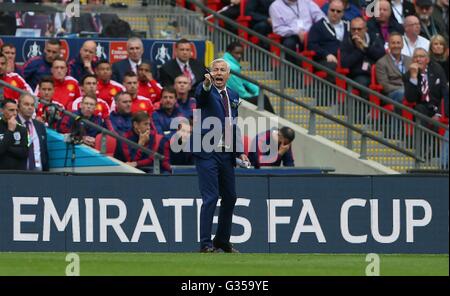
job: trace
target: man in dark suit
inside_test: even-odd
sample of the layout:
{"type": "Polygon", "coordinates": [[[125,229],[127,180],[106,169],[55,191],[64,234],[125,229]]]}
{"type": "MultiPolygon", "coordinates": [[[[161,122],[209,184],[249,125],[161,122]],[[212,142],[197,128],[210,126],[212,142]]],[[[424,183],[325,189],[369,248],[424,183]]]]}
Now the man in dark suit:
{"type": "MultiPolygon", "coordinates": [[[[326,18],[322,18],[320,21],[313,24],[309,32],[309,38],[308,43],[309,49],[315,51],[314,59],[323,65],[333,70],[335,70],[338,64],[337,53],[343,39],[348,37],[349,31],[349,22],[343,20],[344,10],[345,6],[343,0],[330,0],[326,18]]],[[[335,77],[327,77],[332,80],[335,77]]]]}
{"type": "Polygon", "coordinates": [[[247,157],[243,152],[243,145],[239,141],[240,137],[239,130],[233,122],[238,115],[238,103],[239,99],[238,94],[225,86],[230,74],[230,67],[224,59],[217,59],[211,63],[211,74],[206,74],[204,82],[197,87],[196,91],[197,107],[201,113],[201,121],[194,113],[194,123],[197,122],[194,127],[192,146],[199,182],[199,187],[203,202],[200,214],[200,252],[209,253],[221,249],[225,252],[234,253],[238,252],[230,243],[233,210],[236,200],[234,168],[237,155],[243,161],[249,162],[247,157]],[[222,197],[216,235],[212,242],[211,236],[214,213],[219,195],[222,197]],[[212,118],[221,122],[208,129],[202,129],[202,122],[212,118]],[[213,136],[208,143],[203,143],[203,138],[213,136]],[[237,141],[233,141],[233,133],[237,141]]]}
{"type": "Polygon", "coordinates": [[[0,106],[3,110],[3,114],[0,118],[0,170],[25,170],[28,151],[27,131],[22,125],[18,123],[16,119],[17,113],[17,101],[6,99],[1,102],[0,106]]]}
{"type": "MultiPolygon", "coordinates": [[[[350,69],[349,77],[358,83],[367,86],[370,84],[371,74],[371,65],[375,63],[380,58],[385,55],[384,42],[381,38],[377,38],[373,35],[368,33],[368,30],[364,19],[357,17],[351,21],[350,30],[350,35],[344,39],[341,45],[341,54],[342,52],[341,61],[342,67],[350,69]]],[[[364,98],[368,100],[368,94],[364,92],[360,95],[364,98]]]]}
{"type": "Polygon", "coordinates": [[[368,31],[372,34],[377,38],[381,38],[384,42],[386,44],[389,38],[389,34],[393,32],[398,32],[402,34],[404,33],[404,29],[402,25],[399,24],[397,20],[393,14],[390,2],[386,0],[379,0],[379,16],[374,16],[368,20],[367,25],[368,31]]]}
{"type": "Polygon", "coordinates": [[[440,110],[442,99],[448,100],[448,89],[446,77],[444,71],[440,65],[430,60],[428,52],[422,48],[417,48],[413,54],[413,63],[410,64],[409,70],[403,77],[405,88],[405,98],[410,102],[416,103],[414,109],[419,112],[429,117],[433,117],[436,119],[445,112],[444,110],[440,110]]]}
{"type": "Polygon", "coordinates": [[[64,29],[70,33],[91,32],[101,33],[103,30],[105,28],[114,21],[119,20],[118,14],[112,13],[95,13],[101,6],[105,5],[105,1],[97,0],[87,0],[87,3],[83,5],[82,11],[78,17],[72,17],[70,18],[66,15],[63,16],[62,24],[64,29]]]}
{"type": "Polygon", "coordinates": [[[150,62],[142,59],[143,53],[144,55],[144,50],[143,43],[141,39],[136,37],[133,37],[127,40],[127,48],[128,58],[121,61],[117,62],[112,65],[112,80],[116,81],[120,83],[124,80],[125,73],[126,73],[131,71],[138,75],[137,67],[143,62],[150,64],[150,62]]]}
{"type": "Polygon", "coordinates": [[[29,141],[27,163],[27,170],[40,171],[49,171],[49,160],[47,144],[47,135],[45,125],[37,120],[32,118],[35,111],[35,101],[34,97],[28,94],[23,94],[19,99],[19,101],[17,121],[27,128],[29,141]]]}
{"type": "Polygon", "coordinates": [[[206,73],[204,65],[200,62],[192,58],[192,53],[191,42],[186,39],[180,39],[176,44],[175,52],[176,58],[169,61],[164,64],[159,70],[159,80],[163,87],[169,86],[174,84],[175,78],[181,75],[186,75],[191,79],[191,83],[192,87],[189,96],[193,96],[196,88],[200,83],[203,79],[203,77],[206,73]]]}

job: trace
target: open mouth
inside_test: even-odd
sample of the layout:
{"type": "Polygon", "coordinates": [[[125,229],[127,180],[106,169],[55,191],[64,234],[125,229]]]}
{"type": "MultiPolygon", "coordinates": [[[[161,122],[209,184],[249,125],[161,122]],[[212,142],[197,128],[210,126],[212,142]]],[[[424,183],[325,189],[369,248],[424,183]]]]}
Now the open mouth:
{"type": "Polygon", "coordinates": [[[215,80],[219,82],[222,82],[223,80],[223,78],[221,77],[216,77],[215,80]]]}

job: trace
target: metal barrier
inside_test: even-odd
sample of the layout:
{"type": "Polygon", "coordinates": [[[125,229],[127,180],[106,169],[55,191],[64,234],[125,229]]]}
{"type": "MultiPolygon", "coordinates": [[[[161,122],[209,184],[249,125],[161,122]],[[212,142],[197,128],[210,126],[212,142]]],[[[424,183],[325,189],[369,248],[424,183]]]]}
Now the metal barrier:
{"type": "MultiPolygon", "coordinates": [[[[1,80],[0,81],[0,101],[3,100],[3,86],[11,89],[22,94],[28,94],[34,97],[36,101],[48,106],[51,105],[55,107],[55,109],[67,116],[71,117],[73,120],[77,120],[93,128],[102,133],[102,142],[106,144],[106,137],[110,136],[116,139],[119,143],[123,142],[130,146],[134,148],[140,149],[144,154],[153,156],[154,161],[153,164],[153,174],[160,174],[160,161],[164,159],[164,156],[152,150],[138,144],[128,139],[98,125],[84,118],[80,118],[76,115],[68,111],[63,109],[57,105],[51,103],[23,90],[16,87],[1,80]]],[[[106,149],[106,145],[102,144],[102,146],[105,146],[100,152],[104,154],[106,149]]]]}
{"type": "Polygon", "coordinates": [[[437,169],[449,166],[440,156],[444,146],[449,144],[447,140],[432,129],[442,129],[448,132],[448,126],[427,117],[373,90],[358,84],[350,79],[298,54],[299,61],[311,64],[316,68],[345,82],[349,87],[345,90],[292,63],[285,60],[286,54],[297,54],[272,40],[236,23],[195,1],[187,0],[201,8],[207,13],[214,16],[213,21],[204,21],[206,28],[206,39],[213,41],[215,57],[220,55],[232,41],[240,41],[244,46],[244,56],[246,61],[243,65],[244,78],[252,81],[259,80],[258,85],[267,92],[279,116],[303,126],[307,126],[310,133],[324,136],[360,154],[363,159],[371,159],[402,172],[412,168],[437,169]],[[280,56],[263,49],[249,41],[226,30],[219,25],[219,21],[252,35],[267,43],[280,49],[280,56]],[[407,113],[417,119],[412,121],[365,99],[354,92],[364,92],[394,106],[398,112],[407,113]]]}

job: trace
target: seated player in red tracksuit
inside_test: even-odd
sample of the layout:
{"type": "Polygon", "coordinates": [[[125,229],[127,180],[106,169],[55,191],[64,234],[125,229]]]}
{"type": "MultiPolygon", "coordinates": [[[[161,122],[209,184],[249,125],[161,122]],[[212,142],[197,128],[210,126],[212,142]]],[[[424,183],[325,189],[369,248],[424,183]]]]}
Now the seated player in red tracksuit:
{"type": "MultiPolygon", "coordinates": [[[[164,159],[160,161],[160,170],[163,172],[171,172],[169,147],[169,141],[165,140],[163,136],[157,134],[156,131],[151,129],[150,116],[145,111],[141,111],[134,114],[132,118],[132,130],[124,134],[123,136],[130,140],[139,144],[164,156],[164,159]]],[[[152,171],[149,167],[153,165],[154,161],[154,157],[152,155],[148,155],[141,150],[130,146],[126,143],[122,142],[117,144],[114,157],[128,164],[129,165],[145,171],[152,171]]]]}

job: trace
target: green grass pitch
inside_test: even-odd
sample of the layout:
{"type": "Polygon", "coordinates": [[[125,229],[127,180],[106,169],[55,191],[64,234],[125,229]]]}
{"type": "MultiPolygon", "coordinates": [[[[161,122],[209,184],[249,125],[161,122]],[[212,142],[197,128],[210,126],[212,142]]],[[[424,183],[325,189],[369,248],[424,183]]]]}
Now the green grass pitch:
{"type": "MultiPolygon", "coordinates": [[[[366,268],[369,263],[365,261],[366,256],[362,254],[229,254],[219,253],[211,254],[189,253],[78,253],[80,260],[80,275],[141,275],[182,276],[218,275],[231,276],[243,276],[247,275],[262,276],[311,276],[343,275],[356,276],[364,276],[366,268]]],[[[66,257],[67,253],[6,253],[0,253],[0,275],[64,275],[67,266],[66,257]]],[[[434,275],[449,276],[449,259],[448,254],[440,255],[397,255],[380,255],[380,275],[434,275]]]]}

